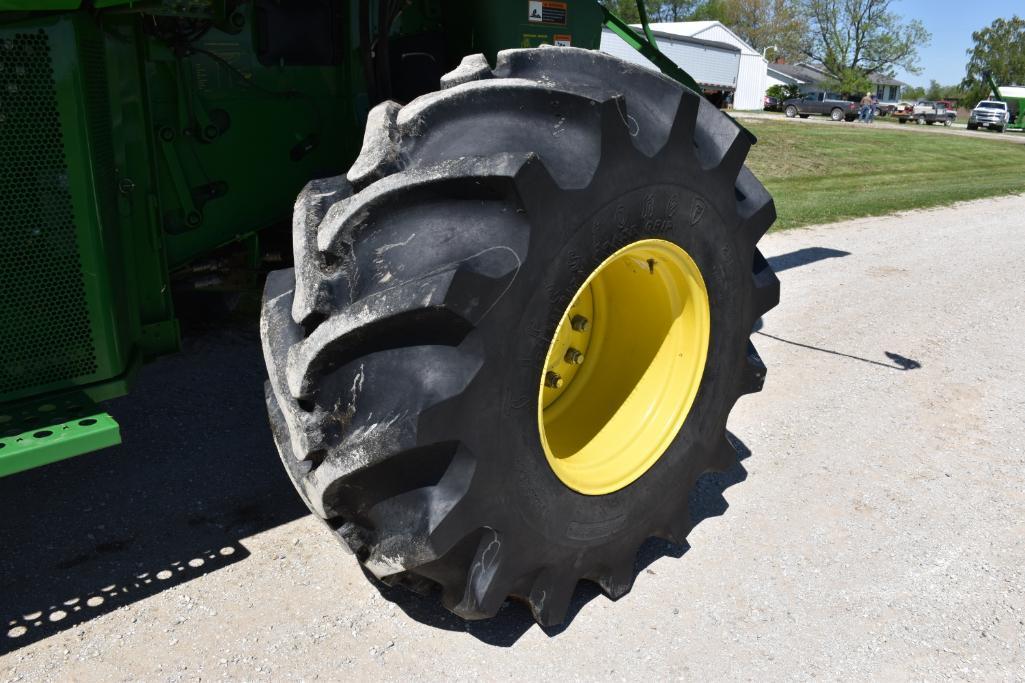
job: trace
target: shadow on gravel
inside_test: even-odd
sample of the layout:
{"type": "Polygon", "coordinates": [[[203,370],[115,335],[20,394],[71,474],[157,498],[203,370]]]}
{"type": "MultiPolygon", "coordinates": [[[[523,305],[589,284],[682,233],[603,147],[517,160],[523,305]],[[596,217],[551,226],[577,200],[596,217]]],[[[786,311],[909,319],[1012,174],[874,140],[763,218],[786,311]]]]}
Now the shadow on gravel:
{"type": "MultiPolygon", "coordinates": [[[[374,579],[369,573],[365,572],[382,597],[394,603],[413,619],[430,626],[451,631],[464,631],[486,644],[502,647],[511,647],[532,627],[538,628],[527,606],[517,601],[507,601],[493,620],[466,622],[452,614],[442,607],[439,594],[420,596],[402,587],[390,587],[374,579]]],[[[690,513],[695,526],[705,519],[720,516],[727,510],[728,504],[723,495],[726,489],[746,479],[748,473],[741,463],[751,455],[751,451],[734,434],[727,434],[737,451],[737,461],[727,472],[706,474],[699,479],[689,501],[690,513]]],[[[639,550],[635,564],[635,578],[642,574],[656,574],[649,566],[662,557],[681,558],[689,549],[690,545],[677,546],[662,540],[651,538],[639,550]]],[[[555,637],[567,629],[584,606],[602,594],[597,584],[584,580],[579,583],[568,611],[566,621],[560,627],[541,629],[550,637],[555,637]]]]}
{"type": "Polygon", "coordinates": [[[806,349],[828,354],[882,367],[893,370],[904,371],[919,369],[922,367],[921,363],[912,359],[893,352],[885,351],[884,355],[891,360],[892,364],[824,348],[787,339],[762,331],[763,324],[760,318],[756,323],[753,332],[760,335],[773,340],[806,349]]]}
{"type": "MultiPolygon", "coordinates": [[[[121,424],[123,445],[0,479],[0,655],[12,651],[249,557],[240,540],[308,514],[281,467],[268,427],[263,400],[264,371],[258,335],[255,329],[206,331],[186,339],[184,351],[143,368],[131,396],[107,402],[107,409],[121,424]]],[[[423,598],[406,590],[375,583],[382,595],[420,622],[448,630],[464,631],[491,645],[510,646],[535,624],[527,607],[509,601],[494,620],[466,623],[442,608],[436,595],[423,598]]],[[[694,522],[723,514],[727,507],[722,491],[747,477],[741,463],[751,452],[731,434],[740,458],[728,472],[702,476],[689,501],[694,522]]],[[[639,551],[635,571],[640,575],[662,556],[680,557],[689,549],[651,538],[639,551]]],[[[600,591],[594,583],[580,582],[564,626],[545,632],[556,637],[600,591]]]]}
{"type": "Polygon", "coordinates": [[[109,402],[106,407],[122,426],[123,445],[0,479],[0,620],[0,653],[11,651],[249,556],[238,540],[308,514],[282,469],[268,428],[263,401],[264,370],[256,328],[203,333],[186,341],[185,351],[143,368],[132,395],[109,402]]]}
{"type": "Polygon", "coordinates": [[[807,247],[785,254],[769,257],[766,260],[776,273],[831,258],[840,258],[850,255],[850,252],[824,247],[807,247]]]}
{"type": "MultiPolygon", "coordinates": [[[[922,368],[920,362],[893,352],[885,351],[885,355],[893,363],[887,363],[783,338],[763,331],[764,321],[760,318],[755,323],[752,332],[779,342],[815,351],[879,366],[893,370],[907,371],[922,368]]],[[[830,258],[840,258],[850,255],[850,252],[824,247],[807,247],[789,253],[766,258],[769,264],[777,274],[783,271],[830,258]]]]}

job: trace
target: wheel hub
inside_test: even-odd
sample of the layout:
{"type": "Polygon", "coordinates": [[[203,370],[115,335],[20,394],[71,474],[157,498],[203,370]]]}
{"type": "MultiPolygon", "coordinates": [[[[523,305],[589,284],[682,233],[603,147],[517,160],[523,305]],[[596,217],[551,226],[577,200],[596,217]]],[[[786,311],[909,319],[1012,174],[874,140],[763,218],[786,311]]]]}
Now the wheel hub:
{"type": "Polygon", "coordinates": [[[695,262],[682,248],[665,240],[649,239],[635,242],[615,252],[594,270],[575,295],[558,324],[545,361],[539,388],[538,415],[540,435],[547,461],[562,482],[582,494],[597,495],[612,493],[635,481],[656,462],[679,432],[697,393],[705,363],[710,330],[709,301],[704,281],[695,262]]]}

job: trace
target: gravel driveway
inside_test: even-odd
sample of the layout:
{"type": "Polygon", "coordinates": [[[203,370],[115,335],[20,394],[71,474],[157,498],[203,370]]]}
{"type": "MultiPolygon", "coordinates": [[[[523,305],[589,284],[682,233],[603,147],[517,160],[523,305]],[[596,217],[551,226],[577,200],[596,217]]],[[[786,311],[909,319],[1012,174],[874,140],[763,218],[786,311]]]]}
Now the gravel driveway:
{"type": "Polygon", "coordinates": [[[741,456],[732,471],[703,480],[692,504],[699,522],[686,549],[651,542],[640,556],[635,590],[614,604],[582,583],[567,627],[546,633],[532,623],[526,608],[508,603],[493,621],[464,624],[428,600],[374,585],[300,506],[276,459],[262,412],[260,356],[255,332],[245,329],[198,336],[183,353],[145,368],[133,397],[113,403],[126,445],[0,481],[0,618],[0,680],[385,679],[631,678],[746,679],[1024,679],[1025,667],[1025,354],[1020,337],[1025,325],[1023,195],[770,235],[761,244],[781,275],[784,302],[765,319],[754,340],[771,371],[763,393],[742,399],[730,422],[741,456]]]}

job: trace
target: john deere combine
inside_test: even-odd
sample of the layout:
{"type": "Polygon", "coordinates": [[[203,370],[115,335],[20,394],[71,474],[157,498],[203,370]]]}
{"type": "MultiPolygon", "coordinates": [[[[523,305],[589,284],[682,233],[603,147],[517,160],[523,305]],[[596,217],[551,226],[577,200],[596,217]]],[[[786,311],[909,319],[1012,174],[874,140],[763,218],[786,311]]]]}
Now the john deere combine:
{"type": "Polygon", "coordinates": [[[260,330],[269,374],[265,400],[281,459],[307,505],[375,577],[418,590],[440,588],[444,605],[464,618],[487,618],[511,595],[527,602],[540,623],[560,623],[579,579],[594,580],[613,598],[630,589],[636,548],[651,535],[682,543],[689,529],[687,495],[702,472],[729,468],[736,456],[725,435],[726,418],[739,395],[761,389],[765,371],[748,338],[754,322],[778,300],[778,281],[754,245],[774,220],[773,201],[742,163],[754,139],[701,97],[693,80],[659,53],[648,31],[636,33],[592,0],[142,0],[0,2],[0,154],[0,475],[118,443],[118,426],[97,404],[127,391],[141,363],[179,348],[175,299],[194,291],[229,293],[246,287],[273,250],[295,265],[267,276],[260,330]],[[669,77],[596,52],[603,23],[651,58],[669,77]],[[269,248],[291,216],[291,249],[269,248]]]}

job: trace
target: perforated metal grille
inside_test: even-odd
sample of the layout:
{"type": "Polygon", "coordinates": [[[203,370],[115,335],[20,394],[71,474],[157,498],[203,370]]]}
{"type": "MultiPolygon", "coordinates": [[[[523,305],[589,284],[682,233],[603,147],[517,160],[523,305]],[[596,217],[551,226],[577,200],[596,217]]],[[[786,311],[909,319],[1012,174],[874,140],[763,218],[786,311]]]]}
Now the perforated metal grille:
{"type": "Polygon", "coordinates": [[[87,122],[89,133],[91,164],[98,181],[93,189],[103,224],[116,219],[116,198],[113,192],[115,171],[112,125],[109,113],[109,94],[103,42],[99,35],[86,33],[78,35],[82,73],[87,75],[83,80],[87,122]]]}
{"type": "Polygon", "coordinates": [[[0,402],[13,392],[94,373],[97,369],[76,235],[48,35],[41,31],[0,37],[0,402]]]}

